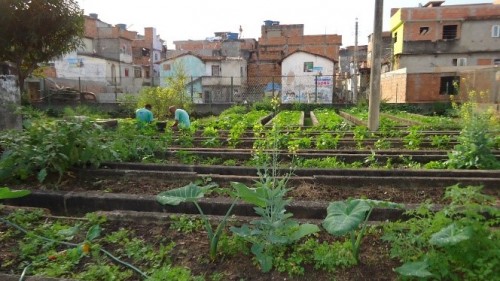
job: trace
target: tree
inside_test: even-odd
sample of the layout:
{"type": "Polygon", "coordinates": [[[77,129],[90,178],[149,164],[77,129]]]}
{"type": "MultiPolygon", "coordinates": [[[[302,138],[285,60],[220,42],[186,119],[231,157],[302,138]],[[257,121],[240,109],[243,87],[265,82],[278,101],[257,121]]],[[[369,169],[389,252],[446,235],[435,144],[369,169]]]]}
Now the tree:
{"type": "Polygon", "coordinates": [[[24,92],[24,81],[41,63],[46,62],[71,51],[75,50],[81,45],[84,32],[84,19],[83,12],[75,0],[0,0],[0,61],[11,61],[17,68],[20,91],[24,92]]]}
{"type": "Polygon", "coordinates": [[[173,105],[184,109],[188,111],[192,108],[191,98],[187,97],[187,86],[188,78],[186,73],[184,64],[180,63],[174,63],[172,76],[166,77],[166,87],[144,87],[139,94],[138,101],[138,106],[143,106],[146,104],[152,105],[152,110],[155,117],[159,120],[163,120],[169,113],[168,108],[173,105]]]}

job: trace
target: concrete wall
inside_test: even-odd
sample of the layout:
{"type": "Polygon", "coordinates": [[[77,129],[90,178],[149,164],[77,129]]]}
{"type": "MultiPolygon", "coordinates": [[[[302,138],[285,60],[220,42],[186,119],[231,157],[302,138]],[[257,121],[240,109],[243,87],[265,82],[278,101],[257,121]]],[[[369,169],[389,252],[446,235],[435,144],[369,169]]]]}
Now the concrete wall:
{"type": "Polygon", "coordinates": [[[113,76],[108,72],[106,60],[100,58],[96,58],[87,56],[77,55],[76,52],[72,52],[72,53],[65,55],[62,59],[56,60],[54,66],[55,66],[57,78],[77,79],[79,78],[82,80],[91,80],[101,82],[105,82],[108,80],[105,78],[113,76]]]}
{"type": "Polygon", "coordinates": [[[419,73],[459,71],[474,68],[486,67],[485,62],[489,62],[489,67],[493,66],[493,61],[500,58],[500,51],[497,53],[473,53],[455,54],[413,55],[401,56],[399,59],[399,68],[406,68],[408,73],[419,73]],[[465,63],[465,65],[456,65],[458,60],[465,63]]]}
{"type": "Polygon", "coordinates": [[[192,55],[188,54],[179,57],[167,60],[161,63],[159,68],[160,70],[160,86],[165,88],[166,84],[165,79],[174,75],[176,71],[176,67],[182,66],[187,76],[196,77],[207,76],[207,71],[204,63],[199,57],[192,55]]]}
{"type": "Polygon", "coordinates": [[[323,57],[304,52],[296,52],[285,58],[282,63],[282,94],[281,98],[283,103],[297,102],[308,103],[332,103],[333,77],[335,65],[333,61],[323,57]],[[313,68],[308,71],[305,69],[305,63],[313,62],[313,68]],[[316,79],[320,80],[316,83],[316,79]]]}
{"type": "Polygon", "coordinates": [[[21,116],[14,113],[14,111],[17,107],[21,105],[21,97],[19,89],[17,85],[17,78],[12,75],[0,75],[0,130],[13,129],[22,129],[22,121],[21,116]]]}

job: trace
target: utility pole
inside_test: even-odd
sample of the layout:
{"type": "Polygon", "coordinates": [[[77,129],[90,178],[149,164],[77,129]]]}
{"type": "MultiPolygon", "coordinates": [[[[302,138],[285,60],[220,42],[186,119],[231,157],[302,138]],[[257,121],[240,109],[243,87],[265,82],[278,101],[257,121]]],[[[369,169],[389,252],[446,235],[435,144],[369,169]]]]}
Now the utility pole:
{"type": "Polygon", "coordinates": [[[358,99],[358,20],[356,17],[355,26],[355,42],[353,56],[353,68],[351,71],[353,72],[351,77],[351,83],[353,95],[353,103],[357,103],[358,99]]]}
{"type": "Polygon", "coordinates": [[[382,39],[382,34],[383,4],[383,0],[376,0],[375,3],[374,26],[373,37],[373,51],[371,61],[370,91],[369,106],[369,115],[368,126],[371,131],[376,131],[379,127],[380,101],[380,91],[381,61],[382,39]]]}

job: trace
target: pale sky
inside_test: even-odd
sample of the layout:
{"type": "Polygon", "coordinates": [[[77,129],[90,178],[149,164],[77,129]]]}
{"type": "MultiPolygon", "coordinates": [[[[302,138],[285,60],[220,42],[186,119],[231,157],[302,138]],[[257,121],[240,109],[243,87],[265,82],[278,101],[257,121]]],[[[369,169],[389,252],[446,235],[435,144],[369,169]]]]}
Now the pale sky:
{"type": "MultiPolygon", "coordinates": [[[[253,38],[258,40],[261,34],[261,28],[265,20],[278,21],[282,24],[304,24],[304,35],[334,34],[342,35],[342,48],[355,44],[355,21],[358,17],[358,45],[367,45],[369,34],[373,33],[373,23],[375,0],[311,0],[307,1],[261,0],[246,1],[214,0],[182,0],[178,1],[154,0],[127,1],[121,0],[76,0],[86,15],[90,13],[97,13],[100,20],[113,25],[121,23],[126,24],[128,30],[136,31],[140,34],[144,34],[144,27],[155,27],[158,35],[165,41],[168,49],[174,49],[173,41],[186,40],[202,40],[208,37],[213,37],[215,32],[232,32],[239,33],[240,24],[243,30],[242,38],[253,38]]],[[[409,7],[416,7],[420,4],[426,4],[428,0],[384,0],[384,32],[389,29],[390,12],[391,8],[409,7]]],[[[447,0],[444,5],[487,3],[492,3],[494,0],[447,0]]]]}

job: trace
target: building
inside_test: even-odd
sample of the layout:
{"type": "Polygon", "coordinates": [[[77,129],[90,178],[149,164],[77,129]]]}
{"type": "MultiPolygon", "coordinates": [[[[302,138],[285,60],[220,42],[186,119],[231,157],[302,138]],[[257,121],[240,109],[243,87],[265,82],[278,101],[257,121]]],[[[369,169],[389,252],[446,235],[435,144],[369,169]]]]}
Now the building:
{"type": "Polygon", "coordinates": [[[281,63],[281,92],[281,101],[284,103],[292,103],[296,102],[303,103],[333,103],[332,95],[334,90],[336,62],[330,58],[316,54],[298,50],[284,57],[281,63]]]}
{"type": "Polygon", "coordinates": [[[460,92],[459,97],[463,96],[468,89],[474,89],[478,91],[485,91],[488,95],[489,102],[498,103],[498,69],[500,62],[500,6],[498,1],[493,4],[443,5],[445,1],[431,1],[420,7],[392,9],[391,14],[391,35],[393,43],[393,71],[382,74],[381,89],[382,99],[388,102],[403,103],[428,103],[444,101],[449,101],[450,96],[460,92]]]}
{"type": "Polygon", "coordinates": [[[333,61],[339,61],[339,50],[342,43],[342,36],[334,34],[332,35],[304,35],[304,24],[294,24],[284,25],[277,21],[266,20],[261,27],[261,36],[258,41],[257,53],[250,59],[249,66],[249,79],[255,77],[267,77],[265,83],[272,82],[270,78],[280,76],[282,72],[280,63],[285,57],[294,52],[299,50],[325,57],[333,61]]]}
{"type": "Polygon", "coordinates": [[[186,75],[188,80],[185,94],[195,103],[220,103],[240,101],[243,99],[241,94],[246,86],[247,71],[247,62],[244,58],[238,57],[214,56],[203,56],[190,52],[186,52],[166,59],[158,63],[160,71],[160,86],[164,87],[168,85],[168,77],[174,77],[180,73],[186,75]]]}
{"type": "MultiPolygon", "coordinates": [[[[84,91],[96,93],[99,101],[103,102],[116,100],[118,93],[138,93],[142,87],[159,84],[159,66],[154,63],[165,57],[166,50],[161,39],[156,33],[155,28],[149,27],[144,30],[145,34],[141,35],[134,31],[127,30],[126,25],[122,24],[111,25],[100,20],[97,14],[89,14],[85,19],[85,33],[82,47],[53,61],[53,67],[46,72],[49,80],[58,87],[68,87],[84,91]]],[[[41,89],[49,88],[48,83],[42,83],[41,89]]]]}

